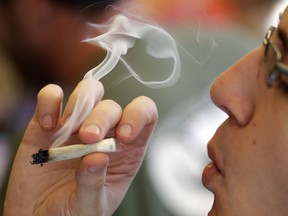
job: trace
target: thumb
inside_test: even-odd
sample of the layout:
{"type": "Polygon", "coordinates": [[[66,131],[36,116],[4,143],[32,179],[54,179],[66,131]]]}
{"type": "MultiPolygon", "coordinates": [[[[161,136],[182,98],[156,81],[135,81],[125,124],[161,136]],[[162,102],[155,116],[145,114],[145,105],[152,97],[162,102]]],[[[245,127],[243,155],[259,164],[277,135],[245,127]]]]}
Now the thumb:
{"type": "Polygon", "coordinates": [[[108,155],[101,153],[95,153],[86,156],[82,159],[79,166],[76,171],[76,178],[75,201],[75,206],[71,209],[75,209],[78,215],[105,215],[106,203],[106,199],[104,187],[105,180],[108,161],[109,161],[108,155]]]}

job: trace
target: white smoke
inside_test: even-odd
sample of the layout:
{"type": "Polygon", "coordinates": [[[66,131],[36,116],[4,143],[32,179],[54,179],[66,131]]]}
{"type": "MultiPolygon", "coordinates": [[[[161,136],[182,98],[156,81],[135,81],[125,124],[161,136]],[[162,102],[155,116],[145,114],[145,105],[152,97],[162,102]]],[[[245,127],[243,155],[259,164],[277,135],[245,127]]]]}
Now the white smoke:
{"type": "Polygon", "coordinates": [[[176,43],[172,36],[166,31],[160,27],[148,23],[144,21],[129,18],[123,15],[116,15],[103,24],[98,24],[88,23],[88,27],[96,30],[101,33],[99,36],[86,39],[82,42],[93,44],[99,46],[107,51],[105,59],[97,66],[86,73],[83,79],[91,80],[83,91],[79,93],[75,107],[71,116],[62,128],[56,134],[57,139],[54,142],[51,147],[57,147],[64,144],[75,129],[81,125],[81,124],[94,107],[96,95],[97,93],[92,81],[100,79],[112,71],[119,61],[121,61],[133,77],[146,86],[152,88],[162,88],[171,86],[178,80],[181,70],[181,63],[176,43]],[[169,75],[168,78],[162,81],[144,81],[123,57],[129,52],[129,49],[133,48],[137,40],[141,40],[142,43],[144,43],[147,54],[156,59],[167,59],[173,61],[173,66],[169,75]]]}

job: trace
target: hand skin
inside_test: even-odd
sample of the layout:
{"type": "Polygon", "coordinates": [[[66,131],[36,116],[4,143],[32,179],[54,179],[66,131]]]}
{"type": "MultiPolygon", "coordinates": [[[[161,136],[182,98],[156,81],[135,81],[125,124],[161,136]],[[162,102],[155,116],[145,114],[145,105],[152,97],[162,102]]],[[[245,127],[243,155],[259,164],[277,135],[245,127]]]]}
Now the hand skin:
{"type": "Polygon", "coordinates": [[[152,100],[144,96],[134,99],[123,111],[118,104],[110,100],[101,100],[104,91],[101,83],[96,80],[97,102],[93,110],[74,134],[67,144],[84,143],[90,143],[99,141],[106,137],[113,136],[121,143],[121,150],[116,153],[94,153],[79,159],[45,164],[43,166],[30,164],[31,154],[37,152],[40,148],[45,149],[49,148],[53,140],[53,135],[61,126],[73,110],[79,90],[85,87],[85,81],[81,81],[71,95],[62,114],[61,110],[63,95],[61,88],[55,85],[48,85],[39,92],[37,105],[35,113],[27,128],[13,165],[6,197],[4,212],[4,216],[27,215],[41,215],[98,216],[105,216],[112,215],[123,199],[143,160],[147,145],[158,118],[157,108],[152,100]],[[90,125],[98,126],[99,130],[94,127],[85,128],[90,125]],[[47,114],[52,114],[52,120],[47,118],[47,114]],[[129,126],[133,127],[131,132],[129,126]]]}

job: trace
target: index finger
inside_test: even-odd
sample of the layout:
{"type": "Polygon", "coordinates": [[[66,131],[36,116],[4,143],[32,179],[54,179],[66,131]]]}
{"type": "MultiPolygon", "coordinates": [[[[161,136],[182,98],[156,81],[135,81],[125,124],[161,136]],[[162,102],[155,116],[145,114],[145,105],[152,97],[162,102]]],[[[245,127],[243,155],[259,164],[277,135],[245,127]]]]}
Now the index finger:
{"type": "Polygon", "coordinates": [[[85,111],[87,111],[88,115],[92,109],[95,105],[97,103],[101,100],[104,94],[104,89],[102,83],[98,81],[91,79],[85,79],[87,80],[82,80],[71,94],[67,103],[62,117],[63,121],[64,121],[71,116],[75,109],[81,109],[85,111]]]}

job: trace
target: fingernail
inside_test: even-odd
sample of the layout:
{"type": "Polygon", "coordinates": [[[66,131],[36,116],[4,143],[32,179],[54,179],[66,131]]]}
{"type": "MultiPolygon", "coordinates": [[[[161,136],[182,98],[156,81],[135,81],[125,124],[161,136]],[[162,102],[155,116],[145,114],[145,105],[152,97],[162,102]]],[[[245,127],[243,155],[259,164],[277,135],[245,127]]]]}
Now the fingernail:
{"type": "Polygon", "coordinates": [[[88,172],[94,174],[98,172],[103,168],[100,167],[91,167],[87,169],[88,172]]]}
{"type": "Polygon", "coordinates": [[[92,133],[98,135],[100,134],[100,128],[98,126],[94,125],[88,125],[85,129],[87,132],[92,133]]]}
{"type": "Polygon", "coordinates": [[[42,117],[41,122],[41,126],[45,128],[50,128],[52,127],[54,123],[53,118],[51,114],[46,114],[42,117]]]}
{"type": "Polygon", "coordinates": [[[126,124],[125,124],[121,126],[118,130],[119,133],[124,136],[128,136],[132,134],[132,127],[130,125],[126,124]]]}

